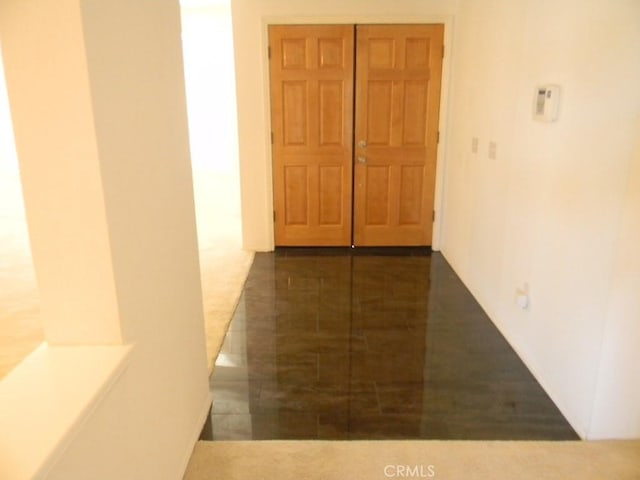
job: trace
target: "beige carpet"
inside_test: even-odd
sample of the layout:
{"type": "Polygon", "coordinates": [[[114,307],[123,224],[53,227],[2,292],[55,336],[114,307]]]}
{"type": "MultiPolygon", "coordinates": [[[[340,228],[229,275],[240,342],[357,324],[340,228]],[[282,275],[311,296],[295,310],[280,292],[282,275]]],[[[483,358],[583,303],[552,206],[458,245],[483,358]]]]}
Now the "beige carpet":
{"type": "Polygon", "coordinates": [[[492,480],[496,479],[533,480],[564,480],[568,479],[595,480],[613,479],[622,480],[640,479],[640,441],[570,442],[394,441],[355,441],[351,442],[301,441],[270,441],[266,442],[198,442],[183,480],[248,480],[267,479],[290,480],[371,480],[391,478],[430,478],[446,480],[492,480]]]}
{"type": "Polygon", "coordinates": [[[197,171],[194,177],[194,189],[199,251],[207,353],[209,373],[212,373],[217,355],[224,340],[227,328],[232,318],[254,256],[253,252],[242,250],[240,202],[239,197],[239,180],[230,173],[220,172],[197,171]]]}
{"type": "Polygon", "coordinates": [[[208,248],[200,251],[201,278],[205,321],[205,331],[209,374],[213,372],[216,357],[221,347],[229,324],[232,318],[253,259],[253,253],[241,249],[238,244],[231,241],[220,241],[217,246],[208,248]]]}

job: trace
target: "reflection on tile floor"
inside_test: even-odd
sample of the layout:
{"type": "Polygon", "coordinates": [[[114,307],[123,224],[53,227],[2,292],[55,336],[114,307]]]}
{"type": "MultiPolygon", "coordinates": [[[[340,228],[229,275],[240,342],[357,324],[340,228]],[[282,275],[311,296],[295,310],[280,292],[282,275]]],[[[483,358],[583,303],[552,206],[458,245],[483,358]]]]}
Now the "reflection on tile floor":
{"type": "Polygon", "coordinates": [[[375,250],[371,251],[284,249],[271,253],[257,253],[211,380],[213,400],[210,439],[225,439],[578,439],[575,433],[440,254],[417,250],[375,250]]]}

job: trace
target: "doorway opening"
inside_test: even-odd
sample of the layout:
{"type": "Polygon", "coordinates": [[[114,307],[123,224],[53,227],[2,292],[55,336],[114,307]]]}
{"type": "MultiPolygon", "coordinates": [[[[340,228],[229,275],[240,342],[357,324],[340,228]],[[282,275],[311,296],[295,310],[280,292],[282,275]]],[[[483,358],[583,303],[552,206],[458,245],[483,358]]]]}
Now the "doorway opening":
{"type": "Polygon", "coordinates": [[[230,0],[181,0],[183,53],[186,93],[200,267],[208,367],[212,368],[226,326],[241,293],[241,286],[253,259],[253,254],[243,249],[240,198],[240,188],[234,54],[230,0]]]}
{"type": "Polygon", "coordinates": [[[241,249],[241,233],[238,143],[231,9],[229,0],[182,0],[181,5],[183,53],[190,143],[199,245],[200,249],[219,248],[241,249]]]}
{"type": "MultiPolygon", "coordinates": [[[[242,250],[234,68],[230,2],[226,0],[182,0],[183,52],[195,203],[207,336],[215,336],[209,331],[221,328],[217,317],[229,315],[240,293],[239,287],[230,288],[226,279],[246,275],[252,259],[251,254],[242,250]],[[227,276],[218,275],[223,270],[227,276]]],[[[0,379],[12,370],[44,340],[44,334],[40,320],[40,305],[27,228],[18,163],[2,63],[0,57],[0,379]]],[[[206,343],[208,350],[215,351],[218,345],[206,343]]]]}
{"type": "Polygon", "coordinates": [[[15,143],[1,51],[0,52],[0,380],[16,366],[43,341],[44,337],[40,316],[40,302],[36,282],[25,212],[19,166],[15,143]]]}

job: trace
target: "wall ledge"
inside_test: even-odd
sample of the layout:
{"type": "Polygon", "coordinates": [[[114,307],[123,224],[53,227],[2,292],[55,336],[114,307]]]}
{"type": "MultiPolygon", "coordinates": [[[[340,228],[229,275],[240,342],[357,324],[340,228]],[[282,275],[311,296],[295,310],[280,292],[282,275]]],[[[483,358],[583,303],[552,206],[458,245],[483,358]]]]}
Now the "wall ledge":
{"type": "Polygon", "coordinates": [[[126,369],[132,346],[51,346],[43,343],[7,376],[0,383],[0,479],[43,479],[58,460],[82,425],[126,369]]]}

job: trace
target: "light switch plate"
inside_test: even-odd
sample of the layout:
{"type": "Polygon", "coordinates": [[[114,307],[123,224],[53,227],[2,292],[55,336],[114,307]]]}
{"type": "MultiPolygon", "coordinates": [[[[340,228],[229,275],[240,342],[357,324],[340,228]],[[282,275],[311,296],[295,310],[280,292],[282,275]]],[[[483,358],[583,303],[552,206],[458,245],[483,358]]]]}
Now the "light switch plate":
{"type": "Polygon", "coordinates": [[[471,148],[471,152],[475,154],[476,153],[478,152],[478,147],[479,141],[477,137],[472,137],[471,148]]]}
{"type": "Polygon", "coordinates": [[[497,155],[497,146],[496,142],[492,141],[490,142],[489,143],[489,147],[488,154],[490,159],[496,159],[497,155]]]}

